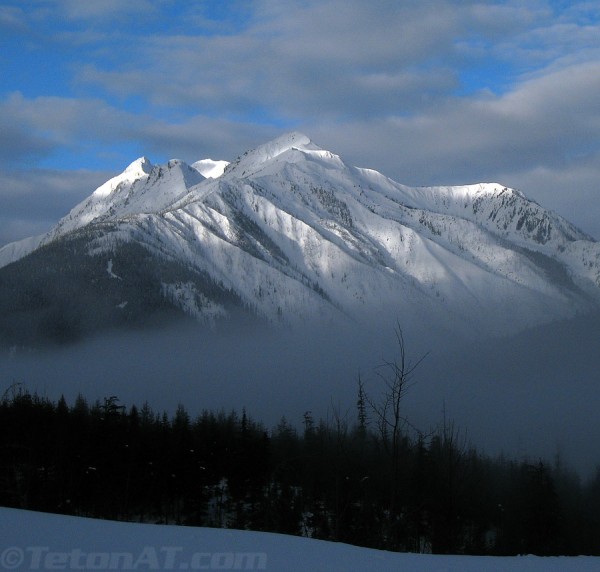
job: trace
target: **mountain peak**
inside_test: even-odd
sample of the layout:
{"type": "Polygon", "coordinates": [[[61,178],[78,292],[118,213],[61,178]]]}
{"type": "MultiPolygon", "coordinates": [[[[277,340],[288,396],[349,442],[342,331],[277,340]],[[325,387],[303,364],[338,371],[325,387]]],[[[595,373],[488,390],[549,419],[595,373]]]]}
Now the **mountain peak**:
{"type": "Polygon", "coordinates": [[[130,184],[139,179],[147,177],[151,173],[154,166],[147,157],[143,156],[130,163],[123,172],[109,180],[95,190],[92,196],[99,198],[108,197],[121,183],[126,183],[130,184]]]}
{"type": "Polygon", "coordinates": [[[293,131],[282,135],[271,141],[246,152],[227,167],[226,172],[230,173],[234,173],[238,176],[245,177],[255,173],[265,164],[292,150],[321,150],[321,148],[314,144],[309,137],[302,133],[297,131],[293,131]]]}
{"type": "Polygon", "coordinates": [[[144,174],[148,174],[152,171],[153,165],[147,157],[143,156],[134,161],[126,168],[124,172],[135,177],[140,177],[144,175],[144,174]]]}
{"type": "Polygon", "coordinates": [[[274,149],[280,149],[280,153],[293,148],[316,148],[309,137],[303,133],[298,131],[293,131],[284,134],[260,147],[268,147],[274,149]]]}

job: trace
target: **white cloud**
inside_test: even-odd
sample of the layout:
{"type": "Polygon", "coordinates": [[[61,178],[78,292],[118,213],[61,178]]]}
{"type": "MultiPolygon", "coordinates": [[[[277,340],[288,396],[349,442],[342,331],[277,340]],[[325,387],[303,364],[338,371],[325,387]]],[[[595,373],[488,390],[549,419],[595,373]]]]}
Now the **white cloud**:
{"type": "Polygon", "coordinates": [[[561,63],[565,66],[599,57],[600,35],[597,25],[576,21],[574,16],[557,19],[545,2],[484,3],[441,0],[433,2],[392,2],[381,0],[370,4],[354,0],[303,3],[267,0],[251,3],[252,15],[236,33],[204,35],[202,28],[168,29],[159,35],[131,38],[125,57],[119,62],[89,61],[78,69],[79,84],[101,87],[120,97],[137,96],[161,107],[185,109],[189,113],[221,113],[230,117],[255,114],[257,109],[266,109],[275,120],[301,121],[307,118],[327,120],[348,117],[384,117],[390,114],[434,109],[441,99],[455,94],[464,66],[502,63],[513,69],[503,83],[516,86],[520,75],[561,63]]]}
{"type": "Polygon", "coordinates": [[[78,80],[103,87],[121,96],[142,94],[156,104],[223,111],[250,113],[256,108],[266,106],[277,116],[297,120],[305,113],[324,116],[346,115],[350,112],[369,115],[402,105],[403,100],[414,101],[416,91],[446,92],[455,87],[448,65],[434,65],[432,69],[419,70],[418,65],[451,50],[454,36],[461,30],[453,9],[445,2],[438,2],[437,11],[425,10],[420,3],[377,3],[376,7],[362,2],[277,3],[259,2],[253,23],[237,35],[163,35],[142,40],[132,47],[133,53],[128,63],[115,69],[103,69],[101,65],[89,65],[82,68],[78,80]]]}
{"type": "Polygon", "coordinates": [[[115,108],[100,99],[84,99],[42,96],[33,98],[28,98],[17,92],[9,95],[0,105],[0,121],[11,121],[23,131],[32,133],[39,137],[43,137],[54,145],[62,144],[67,145],[73,144],[83,139],[95,139],[106,140],[123,133],[122,127],[131,116],[126,112],[115,108]]]}
{"type": "Polygon", "coordinates": [[[0,245],[48,231],[60,218],[68,213],[72,207],[88,196],[96,188],[114,174],[109,172],[43,170],[39,169],[0,169],[0,179],[2,183],[0,190],[0,245]]]}

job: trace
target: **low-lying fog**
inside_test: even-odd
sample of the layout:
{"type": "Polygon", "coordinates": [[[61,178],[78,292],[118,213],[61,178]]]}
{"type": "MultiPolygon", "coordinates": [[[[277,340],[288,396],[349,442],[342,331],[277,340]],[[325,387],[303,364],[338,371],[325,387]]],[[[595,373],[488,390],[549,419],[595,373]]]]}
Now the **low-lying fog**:
{"type": "MultiPolygon", "coordinates": [[[[399,356],[393,325],[373,329],[311,328],[290,333],[244,331],[218,335],[202,333],[188,326],[152,333],[118,334],[59,349],[12,354],[4,353],[0,358],[0,396],[15,382],[56,401],[63,393],[71,405],[79,392],[90,402],[115,394],[126,405],[149,403],[155,411],[172,413],[181,402],[193,417],[205,409],[246,410],[251,417],[271,429],[284,416],[300,429],[304,413],[310,410],[316,419],[330,417],[334,409],[352,424],[356,418],[357,380],[360,372],[369,394],[377,401],[383,388],[373,369],[399,356]]],[[[413,362],[429,352],[414,374],[415,385],[406,396],[403,408],[410,422],[427,432],[447,417],[465,432],[470,442],[491,456],[503,451],[508,457],[554,460],[556,454],[587,478],[600,463],[600,315],[537,328],[509,339],[482,339],[466,341],[425,328],[403,328],[407,357],[413,362]]]]}

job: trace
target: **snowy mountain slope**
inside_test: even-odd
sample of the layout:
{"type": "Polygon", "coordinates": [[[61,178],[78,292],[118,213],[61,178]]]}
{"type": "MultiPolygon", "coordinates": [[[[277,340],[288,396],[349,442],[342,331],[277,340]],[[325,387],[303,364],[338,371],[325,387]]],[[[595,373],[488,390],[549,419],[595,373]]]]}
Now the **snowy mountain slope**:
{"type": "Polygon", "coordinates": [[[179,197],[186,194],[189,188],[206,179],[200,172],[179,160],[169,161],[166,166],[153,166],[147,158],[143,157],[129,165],[122,174],[110,180],[99,188],[86,200],[72,210],[67,216],[63,218],[51,232],[46,240],[48,242],[75,229],[94,222],[119,219],[131,215],[159,212],[179,197]]]}
{"type": "MultiPolygon", "coordinates": [[[[347,166],[339,156],[319,147],[303,134],[290,133],[248,152],[230,164],[205,159],[189,166],[179,160],[155,167],[144,157],[133,162],[123,173],[107,182],[68,214],[48,234],[23,246],[8,246],[0,251],[0,265],[23,259],[24,254],[52,246],[56,251],[75,235],[85,245],[80,256],[113,257],[128,244],[142,245],[149,257],[144,263],[166,260],[182,269],[144,276],[144,288],[161,293],[164,299],[185,313],[212,323],[231,315],[223,301],[226,292],[234,306],[271,323],[291,324],[313,320],[331,321],[341,317],[356,322],[397,319],[435,323],[450,330],[461,329],[501,334],[596,308],[600,302],[600,245],[562,218],[525,197],[521,192],[490,183],[455,187],[408,188],[372,170],[347,166]]],[[[118,275],[125,281],[138,270],[127,266],[122,255],[118,275]]]]}
{"type": "Polygon", "coordinates": [[[33,236],[5,245],[0,248],[0,268],[20,259],[26,256],[35,250],[40,246],[46,235],[42,234],[42,235],[33,236]]]}
{"type": "Polygon", "coordinates": [[[199,161],[192,166],[178,160],[173,160],[162,166],[155,166],[145,157],[141,157],[132,163],[120,174],[106,182],[93,192],[91,196],[76,206],[52,229],[44,235],[27,239],[10,244],[0,249],[0,267],[23,257],[42,245],[47,244],[59,237],[93,222],[119,219],[128,215],[159,211],[165,208],[175,199],[187,193],[189,188],[212,176],[219,176],[228,162],[207,160],[199,161]]]}

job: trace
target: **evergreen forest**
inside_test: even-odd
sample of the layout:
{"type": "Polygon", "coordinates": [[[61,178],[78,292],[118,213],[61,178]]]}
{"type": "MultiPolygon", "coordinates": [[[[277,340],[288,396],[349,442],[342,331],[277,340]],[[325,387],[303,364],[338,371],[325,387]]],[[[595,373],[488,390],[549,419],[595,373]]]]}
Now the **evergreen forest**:
{"type": "Polygon", "coordinates": [[[82,395],[69,405],[63,397],[57,403],[12,385],[0,402],[0,506],[115,520],[272,531],[389,550],[440,553],[509,555],[522,554],[555,555],[600,554],[600,471],[586,483],[557,459],[552,461],[491,458],[469,446],[462,432],[450,421],[444,419],[436,431],[426,435],[417,431],[395,411],[405,388],[394,375],[395,364],[389,364],[392,376],[385,376],[390,391],[378,403],[367,396],[359,379],[356,412],[342,414],[332,408],[326,419],[315,419],[306,411],[298,428],[283,418],[276,427],[268,429],[245,412],[205,411],[193,419],[182,405],[171,415],[152,411],[149,405],[124,407],[115,395],[90,405],[82,395]]]}

